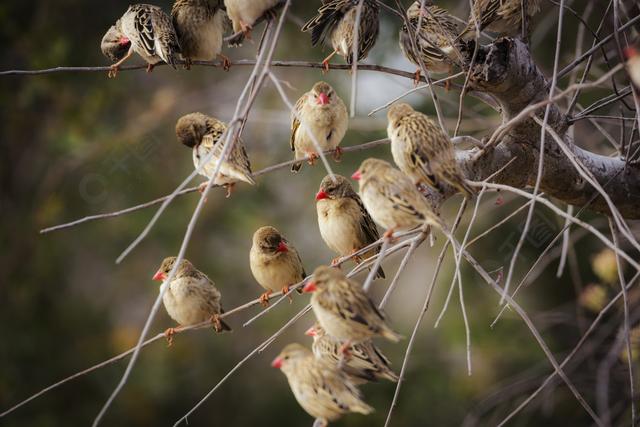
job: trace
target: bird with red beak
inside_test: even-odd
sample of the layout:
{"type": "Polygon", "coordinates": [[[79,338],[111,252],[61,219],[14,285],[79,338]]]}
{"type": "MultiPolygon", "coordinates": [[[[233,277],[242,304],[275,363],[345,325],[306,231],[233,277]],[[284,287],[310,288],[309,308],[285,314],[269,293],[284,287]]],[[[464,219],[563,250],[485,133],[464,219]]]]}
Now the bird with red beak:
{"type": "MultiPolygon", "coordinates": [[[[318,150],[323,151],[334,150],[334,158],[339,161],[341,153],[339,146],[346,132],[348,125],[348,113],[344,103],[329,84],[321,81],[315,84],[311,90],[300,97],[295,106],[292,116],[290,146],[296,160],[308,158],[309,164],[313,165],[318,156],[318,150]]],[[[302,160],[292,166],[292,172],[298,172],[302,166],[302,160]]]]}
{"type": "Polygon", "coordinates": [[[640,50],[633,46],[627,46],[624,50],[624,54],[627,61],[627,69],[630,79],[638,90],[640,90],[640,50]]]}
{"type": "Polygon", "coordinates": [[[260,297],[261,303],[266,306],[272,293],[282,292],[283,295],[289,293],[289,287],[304,281],[306,274],[301,259],[297,251],[282,235],[278,230],[270,226],[265,226],[257,230],[253,236],[253,242],[250,252],[250,268],[255,279],[266,291],[260,297]]]}

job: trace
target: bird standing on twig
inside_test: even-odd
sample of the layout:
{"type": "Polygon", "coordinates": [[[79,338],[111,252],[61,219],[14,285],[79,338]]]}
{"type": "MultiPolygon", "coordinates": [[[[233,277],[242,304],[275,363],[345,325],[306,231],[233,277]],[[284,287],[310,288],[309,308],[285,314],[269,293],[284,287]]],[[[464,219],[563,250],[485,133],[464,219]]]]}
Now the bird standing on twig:
{"type": "Polygon", "coordinates": [[[250,268],[255,279],[267,291],[261,295],[260,300],[263,305],[268,305],[270,293],[282,291],[283,295],[289,293],[289,287],[300,282],[305,279],[306,275],[301,259],[297,251],[281,234],[278,230],[270,226],[265,226],[260,228],[254,233],[250,253],[250,268]]]}
{"type": "Polygon", "coordinates": [[[314,357],[310,350],[300,344],[294,343],[286,346],[272,362],[272,367],[283,370],[294,396],[300,405],[308,414],[317,419],[313,427],[326,427],[330,421],[337,421],[343,414],[354,412],[366,415],[372,412],[373,408],[366,404],[362,399],[361,393],[343,372],[327,365],[314,357]]]}
{"type": "MultiPolygon", "coordinates": [[[[182,326],[194,325],[209,320],[213,323],[216,332],[231,331],[230,327],[218,317],[224,312],[221,305],[221,294],[213,282],[203,273],[197,269],[188,260],[183,259],[177,268],[174,276],[169,284],[163,296],[163,302],[166,310],[170,317],[182,326]]],[[[160,267],[154,275],[152,280],[161,281],[166,280],[174,266],[177,257],[169,257],[164,259],[160,267]]],[[[164,332],[171,346],[175,329],[171,327],[164,332]]]]}
{"type": "Polygon", "coordinates": [[[389,108],[387,133],[391,143],[391,152],[394,160],[399,169],[412,179],[416,185],[428,185],[443,193],[445,189],[444,184],[449,184],[470,198],[476,191],[466,183],[465,177],[456,160],[454,147],[450,139],[439,126],[426,115],[414,110],[411,106],[405,103],[396,103],[389,108]]]}
{"type": "Polygon", "coordinates": [[[223,7],[223,0],[176,0],[172,8],[171,14],[173,25],[176,31],[181,48],[181,52],[185,62],[185,68],[190,69],[192,61],[197,60],[209,61],[217,57],[221,58],[225,70],[229,70],[229,59],[221,53],[227,17],[223,7]]]}
{"type": "MultiPolygon", "coordinates": [[[[200,171],[200,174],[208,178],[213,176],[224,149],[224,141],[222,137],[227,128],[226,124],[212,117],[207,116],[201,113],[191,113],[180,118],[176,125],[176,135],[179,142],[193,150],[193,162],[197,169],[213,150],[213,155],[200,171]]],[[[251,165],[242,141],[238,139],[233,146],[225,161],[222,163],[214,184],[226,187],[228,198],[232,193],[235,182],[242,181],[254,186],[255,182],[252,176],[251,165]]],[[[200,185],[201,193],[206,187],[206,182],[200,185]]]]}
{"type": "MultiPolygon", "coordinates": [[[[352,65],[357,15],[359,0],[328,0],[318,9],[318,13],[302,27],[302,32],[311,32],[311,40],[313,47],[319,43],[332,45],[333,52],[323,60],[325,71],[329,71],[329,60],[336,54],[342,56],[348,64],[352,65]]],[[[379,7],[375,0],[363,0],[358,30],[358,39],[357,60],[359,61],[365,58],[377,39],[379,31],[379,7]]]]}
{"type": "Polygon", "coordinates": [[[170,18],[163,11],[160,7],[146,4],[136,4],[130,6],[120,19],[115,24],[117,30],[127,38],[131,43],[129,50],[118,62],[112,65],[109,73],[109,77],[115,77],[121,65],[135,52],[139,55],[148,63],[147,72],[151,72],[155,64],[163,61],[175,69],[178,62],[181,50],[177,35],[170,18]]]}
{"type": "MultiPolygon", "coordinates": [[[[323,151],[336,149],[334,157],[338,161],[341,153],[339,146],[346,132],[348,125],[348,114],[345,104],[329,84],[321,81],[316,83],[311,90],[300,97],[296,103],[292,115],[290,146],[296,160],[309,156],[309,164],[313,164],[318,157],[318,148],[323,151]],[[317,147],[310,133],[314,136],[319,147],[317,147]]],[[[291,166],[292,172],[298,172],[302,166],[302,161],[291,166]]]]}
{"type": "Polygon", "coordinates": [[[131,46],[131,41],[120,32],[117,29],[115,25],[112,25],[102,38],[101,45],[101,52],[114,63],[120,61],[128,52],[131,46]]]}
{"type": "MultiPolygon", "coordinates": [[[[341,256],[348,256],[369,245],[379,240],[379,234],[375,224],[359,197],[345,177],[338,175],[331,176],[327,175],[322,181],[316,197],[316,204],[319,228],[322,238],[329,247],[341,256]]],[[[364,258],[372,257],[379,252],[379,248],[375,248],[357,257],[355,262],[360,262],[364,258]]],[[[384,278],[384,271],[380,267],[376,277],[384,278]]]]}
{"type": "MultiPolygon", "coordinates": [[[[522,0],[474,0],[472,11],[469,17],[469,22],[459,37],[468,40],[475,37],[477,28],[476,23],[477,21],[480,31],[486,30],[497,33],[502,36],[511,36],[521,34],[522,24],[522,0]]],[[[541,0],[525,0],[527,19],[529,20],[540,10],[541,0]]]]}

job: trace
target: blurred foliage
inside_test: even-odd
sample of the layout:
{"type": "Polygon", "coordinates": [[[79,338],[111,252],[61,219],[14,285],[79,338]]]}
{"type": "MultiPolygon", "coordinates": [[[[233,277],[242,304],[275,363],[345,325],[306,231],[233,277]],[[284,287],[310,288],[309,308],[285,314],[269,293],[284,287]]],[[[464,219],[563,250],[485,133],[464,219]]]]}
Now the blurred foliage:
{"type": "MultiPolygon", "coordinates": [[[[72,73],[0,78],[0,128],[4,152],[0,159],[0,337],[0,411],[51,383],[123,351],[134,344],[158,291],[150,278],[163,257],[176,253],[197,200],[195,194],[176,199],[141,245],[119,266],[113,261],[144,227],[157,208],[41,236],[38,229],[87,215],[121,209],[170,193],[192,170],[191,154],[174,140],[173,126],[180,115],[197,110],[228,120],[250,68],[237,67],[226,73],[219,69],[196,67],[190,72],[159,67],[151,74],[125,71],[112,81],[104,73],[72,73]]],[[[410,360],[393,425],[494,425],[552,370],[522,322],[509,312],[494,328],[488,327],[499,310],[496,296],[467,265],[462,270],[472,336],[473,376],[466,373],[464,329],[456,292],[440,328],[431,327],[446,295],[453,269],[449,262],[437,282],[437,290],[410,360]]],[[[307,167],[295,178],[285,169],[260,178],[255,188],[240,184],[230,201],[219,190],[210,196],[186,256],[218,283],[228,309],[260,295],[247,266],[252,232],[265,223],[276,226],[299,248],[308,271],[335,256],[319,240],[313,196],[324,173],[321,166],[307,167]]],[[[197,402],[230,368],[304,305],[305,298],[299,296],[291,307],[284,304],[249,328],[240,326],[257,308],[228,319],[235,332],[217,336],[210,330],[179,335],[171,349],[159,341],[143,351],[129,382],[106,417],[105,425],[170,425],[197,402]]],[[[2,69],[107,64],[98,49],[102,34],[127,7],[126,1],[94,2],[71,0],[25,2],[6,0],[0,3],[0,40],[3,46],[2,69]]],[[[242,368],[189,419],[189,425],[310,425],[311,420],[297,405],[282,374],[269,368],[269,361],[288,341],[309,341],[302,333],[312,320],[306,318],[242,368]]],[[[602,248],[593,238],[584,238],[570,249],[569,265],[560,279],[555,278],[557,258],[519,296],[550,346],[559,356],[569,351],[593,316],[575,304],[583,283],[600,280],[591,271],[590,258],[602,248]]],[[[55,390],[0,420],[3,426],[64,426],[89,424],[123,373],[124,360],[55,390]]],[[[273,88],[267,85],[250,117],[244,136],[255,170],[288,159],[288,112],[273,88]]],[[[367,119],[365,112],[411,87],[411,80],[362,71],[358,114],[342,146],[385,137],[384,112],[367,119]]],[[[409,337],[442,240],[433,248],[421,248],[412,260],[387,310],[398,330],[409,337]]],[[[588,417],[562,385],[535,401],[512,425],[587,425],[588,417]]],[[[521,229],[523,213],[471,249],[488,271],[507,266],[521,229]]],[[[290,84],[289,97],[294,100],[318,79],[327,79],[348,102],[351,83],[347,73],[335,71],[324,77],[315,69],[275,69],[276,74],[290,84]]],[[[518,275],[524,274],[562,225],[540,208],[518,264],[518,275]]],[[[367,61],[414,71],[397,49],[398,21],[384,13],[382,36],[367,61]]],[[[363,386],[367,401],[377,409],[373,416],[347,416],[335,425],[356,426],[382,425],[395,387],[386,383],[363,386]]],[[[325,52],[314,48],[289,20],[275,59],[320,60],[325,52]]],[[[541,29],[534,34],[535,54],[544,70],[551,66],[553,50],[541,48],[555,38],[556,7],[541,12],[541,29]]],[[[474,230],[483,230],[503,218],[523,201],[504,195],[504,205],[487,195],[474,230]]],[[[474,113],[463,121],[463,131],[486,137],[500,118],[472,98],[467,106],[474,113]]],[[[584,361],[585,372],[573,370],[571,376],[588,400],[593,401],[593,368],[598,352],[584,361]]],[[[348,176],[365,156],[390,157],[386,146],[346,156],[341,164],[332,164],[337,172],[348,176]]],[[[587,148],[600,149],[602,140],[581,122],[575,130],[587,148]]],[[[455,124],[458,94],[441,92],[448,124],[455,124]]],[[[623,363],[612,378],[612,401],[627,392],[623,363]]],[[[381,345],[399,372],[406,341],[396,345],[381,345]]],[[[312,15],[316,2],[295,2],[292,13],[301,22],[312,15]]],[[[231,58],[253,58],[256,45],[249,43],[241,49],[225,51],[231,58]]],[[[424,93],[409,98],[425,112],[434,113],[429,97],[424,93]]],[[[159,332],[173,324],[162,310],[152,329],[159,332]]],[[[466,2],[442,2],[459,16],[466,17],[466,2]]],[[[575,43],[568,36],[562,61],[570,62],[575,43]]],[[[445,218],[453,218],[459,200],[454,198],[445,207],[445,218]]],[[[605,348],[615,331],[608,327],[599,341],[605,348]]],[[[580,99],[586,105],[603,94],[595,90],[580,99]]],[[[576,34],[577,20],[568,16],[567,34],[576,34]]],[[[378,297],[386,287],[388,279],[373,286],[378,297]]],[[[393,273],[400,260],[395,255],[386,270],[393,273]]],[[[600,15],[594,12],[589,22],[594,28],[600,15]]],[[[574,2],[579,12],[584,2],[574,2]]]]}

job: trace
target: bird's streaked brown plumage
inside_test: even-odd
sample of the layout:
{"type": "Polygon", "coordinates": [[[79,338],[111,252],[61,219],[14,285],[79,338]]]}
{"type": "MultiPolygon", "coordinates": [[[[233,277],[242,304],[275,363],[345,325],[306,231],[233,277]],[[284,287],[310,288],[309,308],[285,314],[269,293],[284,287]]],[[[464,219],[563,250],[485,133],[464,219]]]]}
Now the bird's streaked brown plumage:
{"type": "MultiPolygon", "coordinates": [[[[486,30],[497,33],[502,36],[513,36],[521,33],[522,19],[522,5],[521,0],[474,0],[473,9],[469,16],[468,24],[459,36],[466,39],[471,39],[475,37],[476,33],[476,21],[478,22],[480,31],[486,30]]],[[[527,16],[530,23],[533,16],[540,10],[541,0],[527,0],[527,16]]]]}

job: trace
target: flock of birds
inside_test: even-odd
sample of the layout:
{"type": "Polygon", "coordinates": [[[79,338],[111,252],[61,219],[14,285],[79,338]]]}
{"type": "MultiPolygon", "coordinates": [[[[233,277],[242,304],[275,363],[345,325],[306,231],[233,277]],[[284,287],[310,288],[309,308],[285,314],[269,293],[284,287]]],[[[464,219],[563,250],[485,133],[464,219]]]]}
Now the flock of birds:
{"type": "MultiPolygon", "coordinates": [[[[369,381],[398,380],[387,359],[371,340],[379,336],[396,343],[400,338],[358,282],[350,279],[337,267],[319,266],[303,287],[299,287],[307,278],[299,252],[275,227],[265,226],[255,232],[249,258],[252,274],[265,291],[259,299],[266,306],[272,293],[288,294],[293,284],[299,292],[312,293],[311,305],[317,321],[305,334],[313,337],[312,351],[300,344],[288,344],[271,364],[283,371],[299,404],[323,426],[348,412],[370,413],[373,409],[363,401],[358,385],[369,381]]],[[[367,158],[352,176],[360,185],[357,193],[347,178],[337,175],[325,176],[315,197],[320,233],[327,246],[341,257],[350,256],[381,239],[375,223],[386,229],[384,236],[391,239],[395,231],[432,227],[446,232],[446,225],[422,191],[427,187],[443,192],[453,189],[471,198],[476,192],[456,162],[454,144],[436,122],[402,102],[389,107],[387,132],[391,142],[391,155],[398,168],[381,159],[367,158]]],[[[132,5],[108,31],[102,41],[102,52],[114,62],[108,75],[115,77],[121,64],[135,52],[147,62],[149,72],[157,62],[165,62],[175,68],[181,63],[188,69],[194,61],[221,58],[226,69],[230,63],[221,50],[230,19],[236,41],[249,36],[252,28],[261,17],[273,18],[281,0],[176,0],[169,17],[157,6],[142,4],[132,5]]],[[[521,0],[475,0],[468,23],[461,31],[452,15],[429,0],[416,0],[407,10],[407,22],[400,31],[400,48],[411,62],[434,73],[450,73],[453,68],[464,66],[463,52],[480,31],[487,30],[506,36],[520,33],[523,14],[521,0]]],[[[293,172],[298,172],[306,159],[311,165],[318,157],[318,150],[333,151],[337,161],[341,155],[340,144],[349,126],[345,104],[328,83],[318,82],[296,102],[292,117],[290,146],[294,154],[293,172]]],[[[364,0],[358,17],[358,0],[323,0],[318,12],[301,30],[311,33],[311,44],[329,44],[333,52],[323,61],[328,70],[329,60],[338,53],[350,64],[356,38],[358,61],[366,57],[379,35],[379,4],[374,0],[364,0]],[[358,38],[353,32],[359,21],[358,38]]],[[[222,319],[221,294],[210,279],[185,259],[180,262],[162,298],[168,314],[180,325],[193,325],[211,320],[217,332],[231,329],[222,319]]],[[[224,152],[226,123],[201,113],[191,113],[179,119],[176,126],[177,141],[192,149],[195,168],[206,161],[199,173],[211,179],[224,152]]],[[[223,161],[214,183],[227,188],[227,198],[237,182],[255,184],[246,150],[239,138],[223,161]]],[[[165,258],[153,279],[165,282],[174,268],[176,257],[165,258]]],[[[530,18],[540,9],[540,0],[527,0],[526,15],[530,18]]],[[[375,247],[353,259],[358,263],[377,254],[380,249],[375,247]]],[[[374,275],[385,278],[381,266],[374,275]]],[[[165,331],[170,342],[175,329],[165,331]]]]}

